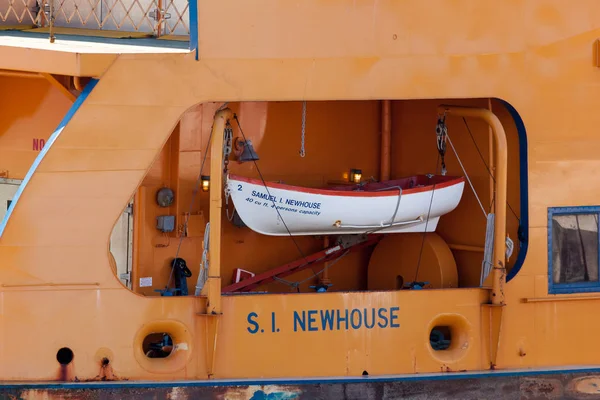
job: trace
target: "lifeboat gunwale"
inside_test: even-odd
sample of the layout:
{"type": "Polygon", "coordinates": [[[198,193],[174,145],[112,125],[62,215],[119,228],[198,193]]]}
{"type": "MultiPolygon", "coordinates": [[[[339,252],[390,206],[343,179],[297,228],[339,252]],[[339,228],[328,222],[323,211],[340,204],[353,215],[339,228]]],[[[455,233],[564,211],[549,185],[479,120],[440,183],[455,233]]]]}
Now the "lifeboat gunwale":
{"type": "MultiPolygon", "coordinates": [[[[329,196],[368,197],[375,197],[398,196],[398,191],[394,190],[394,186],[400,186],[398,182],[408,182],[412,179],[418,182],[425,179],[430,179],[425,175],[415,175],[400,179],[377,182],[377,184],[390,184],[389,190],[385,191],[383,190],[375,191],[363,190],[357,191],[353,190],[361,184],[353,185],[343,189],[338,187],[332,189],[328,188],[312,188],[267,181],[264,182],[259,179],[230,174],[228,179],[277,189],[329,196]]],[[[436,176],[432,179],[438,180],[435,183],[416,187],[408,188],[402,190],[402,195],[405,195],[429,191],[434,189],[439,189],[459,184],[465,181],[465,177],[447,176],[436,176]]]]}

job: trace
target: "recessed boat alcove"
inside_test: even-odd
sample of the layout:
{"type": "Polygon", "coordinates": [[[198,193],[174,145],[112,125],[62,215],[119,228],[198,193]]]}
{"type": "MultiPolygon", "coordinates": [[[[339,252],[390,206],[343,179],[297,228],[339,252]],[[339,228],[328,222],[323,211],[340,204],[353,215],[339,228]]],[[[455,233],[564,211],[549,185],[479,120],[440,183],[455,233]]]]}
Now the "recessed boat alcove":
{"type": "Polygon", "coordinates": [[[209,139],[214,116],[221,103],[205,103],[186,111],[133,197],[133,251],[130,280],[132,291],[148,296],[193,294],[206,271],[200,268],[205,250],[210,192],[222,189],[221,286],[225,294],[249,292],[268,293],[295,293],[299,292],[471,288],[480,287],[486,239],[486,215],[495,210],[494,199],[496,165],[494,138],[490,126],[481,119],[447,115],[444,121],[448,136],[442,164],[436,133],[442,104],[491,110],[501,123],[507,141],[507,192],[506,233],[515,247],[507,261],[508,272],[523,261],[527,220],[521,214],[526,180],[521,180],[522,143],[513,114],[519,116],[507,103],[496,99],[435,99],[426,100],[282,102],[229,103],[235,115],[225,132],[226,173],[223,177],[224,189],[211,182],[209,139]],[[173,258],[183,259],[191,274],[184,280],[171,269],[173,258]],[[239,283],[275,270],[288,272],[276,273],[247,287],[239,283]],[[158,204],[156,195],[167,190],[174,195],[169,204],[158,204]],[[384,227],[369,226],[371,219],[384,227]]]}

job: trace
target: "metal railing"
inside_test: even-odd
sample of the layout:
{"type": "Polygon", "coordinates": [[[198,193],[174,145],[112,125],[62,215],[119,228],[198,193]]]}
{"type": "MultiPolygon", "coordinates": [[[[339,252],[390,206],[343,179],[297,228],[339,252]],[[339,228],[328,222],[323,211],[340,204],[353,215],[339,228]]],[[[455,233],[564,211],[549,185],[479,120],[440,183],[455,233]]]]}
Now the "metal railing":
{"type": "Polygon", "coordinates": [[[189,5],[188,0],[0,0],[0,26],[28,26],[41,28],[50,26],[50,16],[53,15],[53,27],[81,28],[93,30],[107,30],[143,33],[158,37],[168,35],[189,35],[189,5]]]}

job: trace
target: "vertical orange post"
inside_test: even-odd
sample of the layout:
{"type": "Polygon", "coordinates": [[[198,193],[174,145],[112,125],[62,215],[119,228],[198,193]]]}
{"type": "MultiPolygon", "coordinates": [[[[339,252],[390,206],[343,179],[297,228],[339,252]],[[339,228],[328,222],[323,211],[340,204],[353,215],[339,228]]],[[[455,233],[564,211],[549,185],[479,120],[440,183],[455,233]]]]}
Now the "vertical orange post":
{"type": "Polygon", "coordinates": [[[206,318],[206,364],[208,378],[213,378],[215,369],[215,357],[217,346],[219,321],[222,313],[221,300],[221,235],[223,183],[223,157],[224,131],[227,123],[233,116],[233,112],[227,108],[222,110],[218,110],[215,115],[212,128],[212,134],[210,174],[211,187],[210,196],[210,209],[209,214],[210,230],[209,235],[208,276],[205,284],[202,289],[201,295],[206,296],[206,312],[197,314],[206,318]]]}
{"type": "Polygon", "coordinates": [[[505,251],[506,225],[507,174],[507,144],[505,132],[499,119],[490,110],[466,107],[448,106],[441,106],[438,112],[464,117],[471,117],[483,119],[490,125],[495,138],[496,158],[495,211],[494,246],[491,303],[495,305],[505,305],[504,286],[506,279],[505,251]]]}
{"type": "Polygon", "coordinates": [[[211,184],[209,222],[210,220],[209,247],[209,261],[208,278],[202,290],[202,294],[207,296],[207,314],[221,314],[221,275],[220,271],[221,255],[221,231],[223,184],[223,157],[224,131],[226,124],[233,116],[233,112],[228,108],[216,112],[214,120],[212,130],[210,177],[211,184]]]}
{"type": "Polygon", "coordinates": [[[55,20],[54,11],[54,0],[48,0],[49,8],[49,35],[50,43],[54,43],[55,42],[54,29],[54,18],[55,20]]]}
{"type": "Polygon", "coordinates": [[[162,14],[163,0],[158,0],[157,3],[156,15],[157,23],[157,33],[156,37],[161,37],[162,35],[162,25],[163,21],[162,14]]]}
{"type": "MultiPolygon", "coordinates": [[[[494,177],[495,173],[494,152],[494,147],[493,143],[494,141],[494,137],[493,132],[491,126],[489,126],[488,150],[489,158],[489,169],[491,175],[489,179],[490,205],[491,204],[490,212],[494,213],[494,207],[493,203],[494,195],[494,177]]],[[[491,100],[492,99],[488,98],[488,108],[492,113],[492,107],[491,100]]]]}

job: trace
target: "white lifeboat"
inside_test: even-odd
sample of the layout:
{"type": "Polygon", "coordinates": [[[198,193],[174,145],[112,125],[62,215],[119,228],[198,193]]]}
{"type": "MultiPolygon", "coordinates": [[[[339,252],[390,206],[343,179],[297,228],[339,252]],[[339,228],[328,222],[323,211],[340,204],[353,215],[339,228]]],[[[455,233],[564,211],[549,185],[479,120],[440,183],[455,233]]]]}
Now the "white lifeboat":
{"type": "Polygon", "coordinates": [[[460,202],[464,188],[464,177],[456,177],[421,175],[395,180],[316,189],[294,186],[233,175],[229,175],[226,182],[227,188],[239,215],[244,224],[254,231],[264,235],[276,236],[327,235],[374,233],[435,232],[440,217],[454,210],[460,202]]]}

